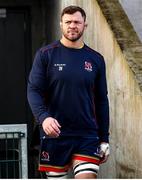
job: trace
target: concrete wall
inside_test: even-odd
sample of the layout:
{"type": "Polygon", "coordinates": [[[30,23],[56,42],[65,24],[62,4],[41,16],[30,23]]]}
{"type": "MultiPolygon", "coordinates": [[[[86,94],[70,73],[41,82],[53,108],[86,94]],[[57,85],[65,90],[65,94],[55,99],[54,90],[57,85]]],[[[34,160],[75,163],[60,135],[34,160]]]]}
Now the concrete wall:
{"type": "Polygon", "coordinates": [[[68,5],[78,5],[82,7],[86,10],[88,18],[88,28],[85,34],[84,39],[87,44],[104,55],[106,63],[107,71],[108,89],[109,93],[110,109],[110,135],[111,155],[108,162],[101,166],[99,177],[102,178],[142,178],[142,145],[141,147],[142,139],[142,100],[142,93],[128,64],[124,56],[122,51],[119,46],[114,35],[103,14],[96,0],[61,0],[60,8],[63,8],[68,5]]]}
{"type": "Polygon", "coordinates": [[[138,35],[142,42],[142,1],[140,0],[119,0],[119,1],[124,9],[129,18],[135,29],[138,35]]]}

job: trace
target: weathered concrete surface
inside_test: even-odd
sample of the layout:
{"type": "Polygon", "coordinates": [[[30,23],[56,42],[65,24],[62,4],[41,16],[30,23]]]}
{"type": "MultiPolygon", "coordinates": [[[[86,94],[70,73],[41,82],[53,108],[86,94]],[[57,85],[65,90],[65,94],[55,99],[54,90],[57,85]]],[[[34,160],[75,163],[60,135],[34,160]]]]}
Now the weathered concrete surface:
{"type": "Polygon", "coordinates": [[[98,4],[99,4],[104,15],[113,32],[122,51],[131,69],[135,76],[136,80],[137,81],[139,85],[141,90],[142,90],[142,59],[141,61],[142,53],[142,44],[137,35],[134,29],[124,11],[118,0],[97,0],[98,4]]]}
{"type": "Polygon", "coordinates": [[[141,40],[142,43],[142,0],[119,0],[119,1],[121,4],[126,13],[132,24],[138,35],[141,40]]]}
{"type": "Polygon", "coordinates": [[[71,4],[78,5],[82,7],[86,10],[88,18],[88,27],[84,38],[85,42],[93,48],[100,52],[104,55],[106,63],[107,71],[108,88],[110,105],[110,135],[111,155],[108,162],[101,166],[99,177],[102,178],[142,178],[142,145],[141,147],[142,139],[142,93],[140,90],[141,82],[141,76],[142,64],[141,59],[142,51],[140,42],[133,28],[129,22],[126,16],[123,12],[121,7],[116,0],[98,0],[99,6],[96,0],[61,0],[61,9],[66,6],[71,4]],[[102,11],[104,12],[105,16],[103,15],[102,11]],[[119,16],[123,14],[120,19],[119,16]],[[137,80],[139,76],[140,80],[137,80]]]}

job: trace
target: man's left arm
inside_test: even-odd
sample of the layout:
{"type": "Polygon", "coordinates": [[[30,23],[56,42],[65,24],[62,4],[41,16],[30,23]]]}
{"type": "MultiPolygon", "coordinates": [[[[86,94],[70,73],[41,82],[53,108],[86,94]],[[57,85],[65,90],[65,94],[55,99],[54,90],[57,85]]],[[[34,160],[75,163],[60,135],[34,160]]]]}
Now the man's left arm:
{"type": "Polygon", "coordinates": [[[104,162],[106,161],[109,154],[109,108],[108,93],[107,89],[106,72],[105,62],[102,56],[101,58],[100,65],[98,75],[96,79],[95,88],[95,106],[96,116],[98,124],[99,131],[100,147],[100,154],[102,158],[102,162],[104,162]]]}

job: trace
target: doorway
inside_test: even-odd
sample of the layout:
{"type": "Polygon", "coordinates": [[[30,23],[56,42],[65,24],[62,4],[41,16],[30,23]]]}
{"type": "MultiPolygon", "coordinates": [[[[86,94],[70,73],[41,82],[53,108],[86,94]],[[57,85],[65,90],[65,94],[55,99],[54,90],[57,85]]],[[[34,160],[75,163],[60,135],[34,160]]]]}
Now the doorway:
{"type": "Polygon", "coordinates": [[[30,122],[30,112],[28,106],[26,94],[27,84],[27,78],[31,65],[31,56],[30,43],[31,45],[30,36],[30,14],[28,8],[19,8],[2,7],[0,10],[0,124],[15,124],[26,123],[30,122]]]}

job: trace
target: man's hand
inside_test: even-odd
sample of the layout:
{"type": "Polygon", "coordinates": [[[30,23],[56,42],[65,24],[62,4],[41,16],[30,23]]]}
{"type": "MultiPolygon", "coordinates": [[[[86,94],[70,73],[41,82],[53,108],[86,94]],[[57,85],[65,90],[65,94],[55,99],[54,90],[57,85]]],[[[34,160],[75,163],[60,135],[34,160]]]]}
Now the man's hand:
{"type": "Polygon", "coordinates": [[[60,133],[60,129],[61,127],[57,120],[51,117],[49,117],[45,119],[42,124],[43,129],[45,133],[49,136],[54,137],[58,137],[60,133]]]}
{"type": "Polygon", "coordinates": [[[110,152],[110,148],[108,143],[102,142],[100,145],[100,156],[101,160],[100,158],[100,163],[102,163],[106,162],[109,156],[110,152]]]}

